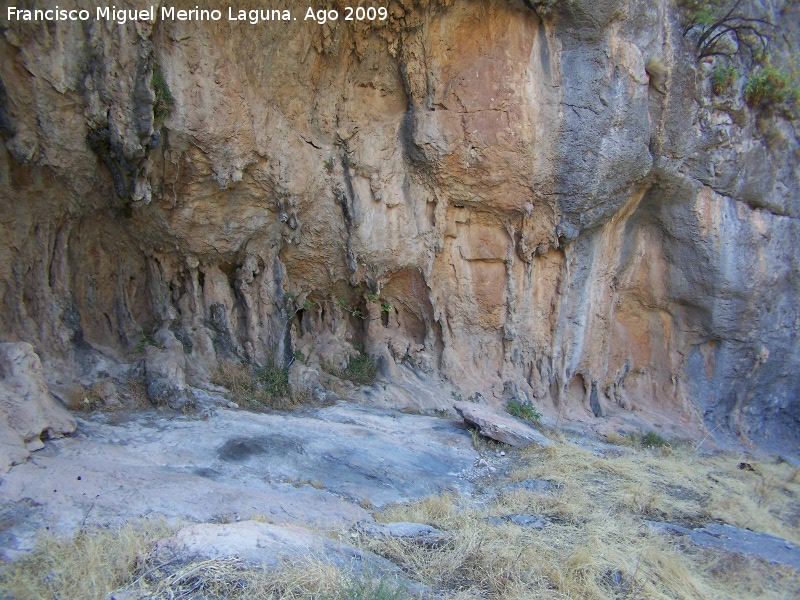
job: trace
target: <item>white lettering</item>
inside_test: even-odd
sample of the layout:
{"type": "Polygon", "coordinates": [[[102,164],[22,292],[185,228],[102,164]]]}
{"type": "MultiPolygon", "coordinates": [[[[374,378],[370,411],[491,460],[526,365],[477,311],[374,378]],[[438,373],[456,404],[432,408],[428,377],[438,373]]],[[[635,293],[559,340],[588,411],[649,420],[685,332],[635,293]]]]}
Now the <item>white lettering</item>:
{"type": "Polygon", "coordinates": [[[315,12],[310,6],[307,10],[304,20],[313,19],[320,25],[324,25],[328,21],[334,21],[338,20],[338,11],[333,9],[327,10],[319,10],[315,12]]]}

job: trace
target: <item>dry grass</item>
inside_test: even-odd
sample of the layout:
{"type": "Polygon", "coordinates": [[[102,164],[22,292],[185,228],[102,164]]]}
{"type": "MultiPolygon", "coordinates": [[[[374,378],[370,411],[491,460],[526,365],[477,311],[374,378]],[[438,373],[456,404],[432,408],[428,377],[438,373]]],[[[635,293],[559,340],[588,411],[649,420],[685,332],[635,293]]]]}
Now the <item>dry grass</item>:
{"type": "Polygon", "coordinates": [[[571,502],[563,508],[565,515],[572,514],[580,506],[593,506],[600,502],[614,511],[625,511],[657,520],[671,520],[689,524],[714,520],[745,528],[777,535],[800,545],[800,524],[797,519],[800,508],[800,484],[796,467],[772,459],[759,461],[743,455],[720,453],[708,456],[699,455],[688,448],[667,448],[629,452],[613,457],[598,457],[571,444],[561,444],[544,451],[527,453],[526,459],[528,464],[512,473],[512,479],[546,478],[562,486],[560,496],[567,498],[583,498],[585,502],[571,502]]]}
{"type": "MultiPolygon", "coordinates": [[[[546,450],[522,452],[510,479],[542,478],[553,482],[553,491],[537,495],[523,489],[504,492],[482,505],[452,494],[437,495],[409,504],[392,505],[375,516],[384,522],[407,521],[432,524],[452,535],[439,544],[420,544],[407,540],[342,533],[346,540],[378,553],[397,564],[412,578],[435,588],[439,597],[460,600],[471,598],[501,599],[554,598],[585,600],[776,598],[800,598],[800,573],[752,558],[698,548],[680,538],[657,533],[645,523],[646,518],[691,524],[719,520],[758,531],[771,532],[797,543],[800,538],[800,473],[796,467],[769,459],[761,461],[733,454],[700,455],[681,448],[627,450],[616,456],[598,456],[564,441],[546,450]],[[540,531],[488,518],[520,513],[544,515],[549,521],[540,531]]],[[[0,597],[15,599],[75,598],[100,599],[120,587],[147,599],[209,598],[244,599],[396,600],[407,596],[391,584],[349,575],[324,562],[309,558],[269,571],[249,567],[234,559],[205,560],[186,564],[160,564],[148,559],[153,542],[168,533],[167,527],[154,521],[113,531],[94,530],[69,541],[46,537],[33,555],[0,568],[0,597]]]]}
{"type": "Polygon", "coordinates": [[[100,380],[87,387],[79,383],[65,395],[67,406],[71,411],[84,412],[93,412],[97,411],[110,412],[116,412],[147,409],[153,406],[147,395],[144,382],[140,379],[130,377],[122,381],[121,385],[113,381],[110,390],[104,389],[110,380],[100,380]]]}
{"type": "Polygon", "coordinates": [[[512,474],[512,479],[545,478],[557,484],[553,493],[535,495],[522,489],[503,494],[480,510],[452,495],[435,496],[412,504],[392,506],[379,515],[380,520],[427,523],[454,534],[452,541],[435,549],[396,539],[360,539],[361,544],[401,565],[410,575],[445,590],[450,598],[498,598],[653,599],[794,598],[800,596],[800,576],[790,569],[739,556],[700,549],[649,529],[644,519],[668,519],[692,523],[718,519],[758,531],[771,532],[796,542],[800,536],[797,514],[800,491],[797,470],[784,463],[755,461],[729,454],[702,457],[684,449],[641,450],[614,457],[598,457],[571,444],[562,443],[546,450],[523,453],[523,465],[512,474]],[[541,530],[528,530],[510,523],[494,524],[485,518],[516,513],[545,515],[551,522],[541,530]],[[746,461],[755,471],[738,468],[746,461]]]}
{"type": "Polygon", "coordinates": [[[265,570],[249,566],[234,558],[196,561],[167,571],[152,567],[128,588],[148,600],[194,600],[198,598],[233,600],[294,600],[307,599],[330,600],[399,600],[401,592],[394,584],[382,579],[347,574],[331,564],[312,558],[301,559],[294,562],[286,562],[278,569],[265,570]]]}
{"type": "Polygon", "coordinates": [[[102,385],[99,381],[87,387],[79,384],[67,393],[67,406],[70,410],[84,412],[91,412],[105,408],[105,401],[102,394],[102,385]]]}
{"type": "Polygon", "coordinates": [[[264,367],[231,361],[221,361],[213,382],[229,390],[233,401],[243,408],[254,411],[263,411],[269,409],[277,409],[282,410],[294,408],[298,405],[290,396],[288,385],[288,371],[271,362],[264,367]]]}
{"type": "Polygon", "coordinates": [[[0,565],[0,598],[11,600],[106,600],[113,592],[124,589],[130,598],[153,600],[205,599],[248,600],[295,600],[305,598],[324,600],[396,600],[403,596],[395,584],[377,578],[350,575],[327,563],[311,558],[286,563],[278,570],[264,570],[243,564],[236,558],[211,559],[179,564],[153,562],[149,557],[156,541],[171,534],[173,530],[160,521],[142,521],[136,525],[126,525],[117,529],[87,529],[72,540],[43,534],[35,552],[15,562],[0,565]]]}
{"type": "Polygon", "coordinates": [[[154,542],[171,532],[164,522],[156,520],[143,520],[136,524],[128,524],[115,529],[96,529],[84,530],[73,539],[57,537],[47,533],[42,534],[33,553],[12,563],[2,565],[0,569],[0,597],[15,600],[43,600],[62,599],[103,600],[110,592],[132,582],[135,571],[143,564],[154,542]]]}

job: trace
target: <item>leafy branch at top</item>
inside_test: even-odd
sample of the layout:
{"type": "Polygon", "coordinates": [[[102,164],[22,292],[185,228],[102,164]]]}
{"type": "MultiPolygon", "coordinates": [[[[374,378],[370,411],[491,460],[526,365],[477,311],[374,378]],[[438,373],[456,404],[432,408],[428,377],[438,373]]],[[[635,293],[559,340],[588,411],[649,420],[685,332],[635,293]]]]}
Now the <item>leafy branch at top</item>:
{"type": "Polygon", "coordinates": [[[770,19],[751,16],[740,9],[744,0],[736,0],[731,4],[720,3],[723,0],[686,0],[683,5],[690,10],[683,32],[684,38],[690,34],[697,34],[696,47],[698,59],[713,56],[731,56],[742,53],[743,48],[747,49],[752,58],[766,55],[770,41],[768,30],[774,26],[770,19]]]}

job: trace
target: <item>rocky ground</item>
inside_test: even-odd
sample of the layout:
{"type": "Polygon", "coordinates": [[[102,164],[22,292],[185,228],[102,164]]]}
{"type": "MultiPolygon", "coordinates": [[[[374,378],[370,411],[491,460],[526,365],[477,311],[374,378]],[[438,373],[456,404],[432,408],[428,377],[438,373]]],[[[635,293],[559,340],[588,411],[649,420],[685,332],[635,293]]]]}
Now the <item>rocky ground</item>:
{"type": "Polygon", "coordinates": [[[85,415],[73,436],[56,440],[4,476],[0,492],[3,504],[3,543],[5,556],[32,548],[33,534],[41,526],[68,531],[87,525],[109,525],[152,513],[199,522],[231,522],[265,516],[275,521],[317,526],[349,526],[371,517],[368,509],[451,490],[469,493],[473,485],[463,477],[478,458],[466,428],[448,420],[367,409],[342,403],[337,406],[289,414],[261,414],[223,409],[215,410],[211,416],[147,413],[110,418],[104,415],[85,415]]]}
{"type": "MultiPolygon", "coordinates": [[[[402,582],[408,592],[426,597],[442,591],[411,581],[416,576],[400,559],[390,563],[391,550],[369,546],[382,539],[414,540],[414,544],[435,548],[459,536],[430,526],[438,521],[384,524],[386,512],[427,498],[456,497],[465,515],[488,509],[480,519],[485,525],[536,533],[564,525],[553,510],[531,511],[496,510],[497,498],[510,494],[529,494],[532,498],[556,496],[564,485],[554,467],[552,478],[525,477],[521,469],[534,456],[544,469],[548,453],[566,446],[602,462],[644,451],[581,437],[556,442],[518,420],[459,402],[459,411],[482,420],[481,430],[502,438],[510,427],[520,430],[510,438],[514,442],[528,429],[538,450],[523,450],[482,437],[460,420],[394,412],[340,402],[333,406],[283,413],[261,414],[219,407],[191,414],[153,410],[132,414],[83,414],[73,435],[54,440],[3,476],[0,488],[0,544],[6,560],[27,556],[45,531],[70,534],[95,528],[118,527],[148,516],[164,516],[176,534],[159,542],[153,552],[164,561],[233,560],[276,568],[281,560],[312,556],[346,570],[365,569],[402,582]]],[[[800,548],[789,539],[716,522],[673,523],[656,517],[659,510],[649,510],[643,522],[655,535],[705,547],[723,555],[740,555],[796,573],[800,570],[800,548]]],[[[607,467],[599,464],[591,485],[607,485],[607,467]]],[[[129,590],[112,596],[119,599],[151,597],[129,590]]],[[[790,496],[794,479],[783,491],[798,510],[798,498],[790,496]]],[[[681,488],[677,496],[694,493],[681,488]]]]}

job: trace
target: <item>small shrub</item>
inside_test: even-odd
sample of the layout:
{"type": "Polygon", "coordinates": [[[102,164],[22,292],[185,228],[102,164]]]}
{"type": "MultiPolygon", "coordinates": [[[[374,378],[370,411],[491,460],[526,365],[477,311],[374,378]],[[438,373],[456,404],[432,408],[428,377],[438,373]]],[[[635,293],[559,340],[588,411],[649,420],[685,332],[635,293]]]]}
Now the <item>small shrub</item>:
{"type": "Polygon", "coordinates": [[[85,412],[93,412],[101,409],[105,407],[105,401],[102,392],[102,382],[97,382],[87,387],[80,385],[69,391],[67,395],[67,403],[70,410],[85,412]]]}
{"type": "Polygon", "coordinates": [[[363,385],[371,385],[375,381],[377,374],[377,365],[374,357],[360,350],[358,355],[350,358],[346,368],[341,374],[343,378],[347,379],[356,384],[363,385]]]}
{"type": "Polygon", "coordinates": [[[270,359],[265,366],[250,365],[228,361],[221,363],[213,382],[226,388],[230,391],[233,401],[247,409],[255,411],[262,411],[266,409],[286,409],[291,408],[296,404],[290,399],[288,383],[288,369],[280,366],[270,359]]]}
{"type": "Polygon", "coordinates": [[[790,90],[788,76],[771,65],[767,64],[749,77],[745,86],[745,100],[751,107],[774,107],[781,104],[789,98],[790,90]]]}
{"type": "Polygon", "coordinates": [[[714,94],[719,95],[726,93],[733,87],[738,77],[738,73],[735,67],[731,66],[716,65],[712,71],[710,77],[714,94]]]}
{"type": "Polygon", "coordinates": [[[154,122],[156,126],[161,125],[166,118],[170,115],[175,104],[175,100],[161,70],[154,66],[151,80],[151,84],[155,97],[153,107],[154,122]]]}
{"type": "Polygon", "coordinates": [[[543,416],[532,404],[515,400],[509,400],[507,403],[507,412],[513,416],[529,422],[536,422],[543,416]]]}
{"type": "Polygon", "coordinates": [[[640,444],[646,448],[661,448],[666,447],[670,445],[668,441],[664,438],[658,434],[652,431],[649,431],[640,437],[640,444]]]}

